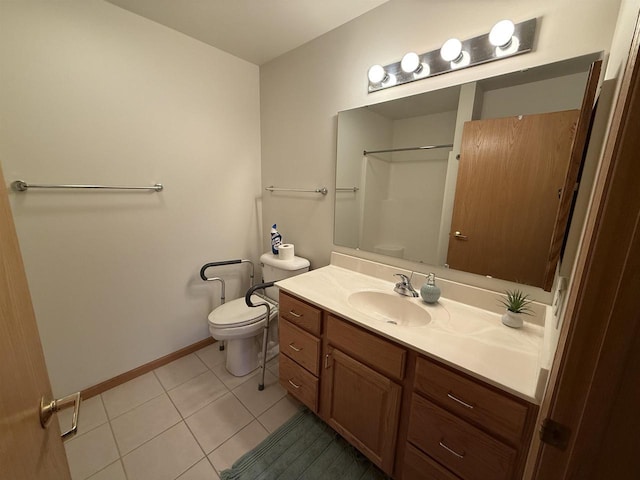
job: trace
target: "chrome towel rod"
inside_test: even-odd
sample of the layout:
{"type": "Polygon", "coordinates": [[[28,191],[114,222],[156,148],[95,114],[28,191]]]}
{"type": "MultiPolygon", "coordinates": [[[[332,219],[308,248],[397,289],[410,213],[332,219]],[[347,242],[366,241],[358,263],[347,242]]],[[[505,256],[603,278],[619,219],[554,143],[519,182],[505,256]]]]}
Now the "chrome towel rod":
{"type": "Polygon", "coordinates": [[[339,192],[357,192],[359,189],[359,187],[355,187],[355,186],[353,187],[340,187],[336,188],[336,191],[339,192]]]}
{"type": "Polygon", "coordinates": [[[364,150],[363,155],[365,156],[369,154],[380,153],[394,152],[407,151],[422,150],[426,150],[444,148],[452,148],[454,144],[444,144],[442,145],[433,145],[410,147],[379,150],[371,151],[364,150]]]}
{"type": "Polygon", "coordinates": [[[320,193],[323,195],[327,195],[328,191],[326,187],[322,187],[317,189],[304,189],[288,188],[284,188],[269,186],[264,189],[271,192],[278,191],[300,192],[309,193],[320,193]]]}
{"type": "Polygon", "coordinates": [[[163,185],[158,183],[153,186],[116,186],[69,184],[65,185],[29,184],[21,180],[17,180],[11,183],[13,189],[16,191],[23,192],[31,188],[54,189],[98,189],[121,190],[143,190],[150,191],[148,190],[159,192],[163,190],[163,185]]]}

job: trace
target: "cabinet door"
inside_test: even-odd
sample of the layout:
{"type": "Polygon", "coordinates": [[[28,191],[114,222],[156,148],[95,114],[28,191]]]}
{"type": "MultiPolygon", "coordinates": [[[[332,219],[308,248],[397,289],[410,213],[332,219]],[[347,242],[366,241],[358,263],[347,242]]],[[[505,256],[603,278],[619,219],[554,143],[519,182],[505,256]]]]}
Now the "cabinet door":
{"type": "Polygon", "coordinates": [[[372,461],[388,474],[392,474],[401,395],[401,386],[340,351],[329,347],[326,352],[325,365],[322,378],[323,414],[325,421],[346,439],[354,445],[372,461]]]}

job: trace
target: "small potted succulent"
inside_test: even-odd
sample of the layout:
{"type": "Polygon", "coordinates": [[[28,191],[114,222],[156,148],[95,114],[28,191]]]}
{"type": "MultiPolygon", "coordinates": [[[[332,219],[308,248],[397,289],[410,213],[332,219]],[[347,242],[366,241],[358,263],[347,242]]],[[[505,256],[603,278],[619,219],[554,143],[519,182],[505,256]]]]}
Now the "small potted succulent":
{"type": "Polygon", "coordinates": [[[521,291],[516,289],[517,290],[506,290],[506,297],[499,302],[507,308],[506,313],[502,315],[502,323],[507,326],[514,328],[520,328],[523,324],[523,315],[531,315],[532,309],[528,306],[532,301],[528,299],[528,295],[521,291]]]}

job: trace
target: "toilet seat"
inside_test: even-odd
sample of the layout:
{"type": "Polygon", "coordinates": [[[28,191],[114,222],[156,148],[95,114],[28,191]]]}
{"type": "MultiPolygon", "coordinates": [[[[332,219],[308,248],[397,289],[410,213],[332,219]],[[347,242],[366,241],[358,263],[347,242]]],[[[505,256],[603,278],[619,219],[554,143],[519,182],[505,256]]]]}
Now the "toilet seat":
{"type": "MultiPolygon", "coordinates": [[[[266,319],[266,309],[261,307],[253,308],[246,305],[245,298],[243,297],[226,303],[216,308],[209,314],[208,318],[209,326],[217,328],[232,328],[246,326],[262,321],[266,319]]],[[[266,302],[262,298],[256,295],[251,295],[251,301],[255,304],[266,302]]],[[[277,313],[277,307],[271,306],[271,318],[277,313]]]]}

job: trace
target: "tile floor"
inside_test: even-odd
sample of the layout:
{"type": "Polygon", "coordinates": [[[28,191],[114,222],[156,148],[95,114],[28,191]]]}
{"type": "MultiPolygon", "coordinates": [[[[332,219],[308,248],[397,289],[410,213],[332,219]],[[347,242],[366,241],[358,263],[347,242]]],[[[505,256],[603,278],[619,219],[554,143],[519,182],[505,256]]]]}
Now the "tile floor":
{"type": "MultiPolygon", "coordinates": [[[[277,358],[268,362],[265,378],[265,391],[257,391],[259,370],[242,378],[232,377],[224,367],[224,352],[219,351],[218,344],[214,343],[194,353],[87,400],[82,403],[77,436],[64,443],[73,480],[182,480],[219,479],[218,474],[295,414],[301,405],[289,397],[277,382],[278,368],[277,358]]],[[[62,426],[70,423],[70,412],[64,410],[60,420],[62,426]]]]}

